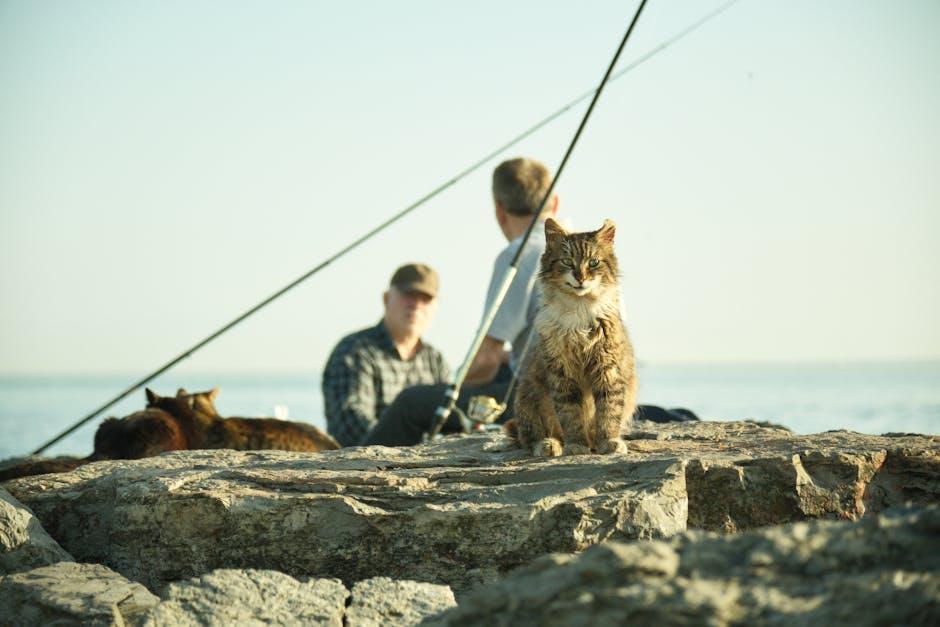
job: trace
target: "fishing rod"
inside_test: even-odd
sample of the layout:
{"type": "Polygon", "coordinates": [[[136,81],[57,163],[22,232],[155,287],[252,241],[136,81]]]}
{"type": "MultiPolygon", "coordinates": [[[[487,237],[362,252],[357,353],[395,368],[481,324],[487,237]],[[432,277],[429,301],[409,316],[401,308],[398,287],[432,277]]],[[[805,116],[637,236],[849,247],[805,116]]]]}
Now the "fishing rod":
{"type": "Polygon", "coordinates": [[[456,373],[454,382],[445,392],[443,404],[438,407],[435,413],[435,420],[427,436],[428,441],[439,437],[440,431],[456,406],[460,391],[472,363],[518,270],[518,262],[535,227],[541,217],[558,181],[584,129],[642,12],[647,0],[641,0],[639,5],[581,121],[553,178],[527,228],[493,299],[484,315],[476,335],[460,368],[456,373]]]}
{"type": "MultiPolygon", "coordinates": [[[[510,140],[487,154],[394,215],[332,255],[313,268],[216,331],[132,385],[35,450],[32,454],[38,455],[129,395],[165,372],[264,307],[320,271],[440,194],[490,161],[547,125],[581,102],[595,94],[596,88],[583,93],[510,140]]],[[[616,80],[696,30],[741,0],[730,0],[673,35],[645,53],[610,77],[610,81],[616,80]]]]}

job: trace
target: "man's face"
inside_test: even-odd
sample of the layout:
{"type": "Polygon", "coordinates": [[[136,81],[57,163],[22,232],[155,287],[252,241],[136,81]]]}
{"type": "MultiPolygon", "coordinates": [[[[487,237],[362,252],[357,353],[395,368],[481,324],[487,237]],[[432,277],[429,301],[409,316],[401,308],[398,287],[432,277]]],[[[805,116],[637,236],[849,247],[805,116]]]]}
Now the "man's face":
{"type": "Polygon", "coordinates": [[[385,311],[385,320],[388,327],[393,336],[404,335],[421,336],[429,325],[437,308],[437,300],[428,295],[417,291],[403,291],[393,285],[384,295],[385,311]]]}

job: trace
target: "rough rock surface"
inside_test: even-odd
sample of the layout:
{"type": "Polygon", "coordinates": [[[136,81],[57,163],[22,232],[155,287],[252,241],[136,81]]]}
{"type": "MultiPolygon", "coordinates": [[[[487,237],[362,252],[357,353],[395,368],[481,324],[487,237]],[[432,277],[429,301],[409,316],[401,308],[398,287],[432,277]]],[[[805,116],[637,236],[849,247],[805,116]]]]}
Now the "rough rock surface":
{"type": "Polygon", "coordinates": [[[463,588],[497,577],[500,573],[551,551],[578,551],[607,538],[662,537],[684,530],[686,503],[682,465],[675,459],[642,462],[614,455],[588,460],[540,461],[527,458],[519,451],[495,451],[502,439],[465,438],[412,449],[373,447],[311,454],[278,452],[188,451],[135,461],[99,462],[70,473],[23,478],[5,485],[33,508],[49,532],[80,560],[102,563],[152,588],[221,568],[262,568],[299,576],[338,577],[349,584],[376,576],[440,583],[463,588]]]}
{"type": "Polygon", "coordinates": [[[321,625],[357,627],[409,627],[456,606],[452,591],[445,586],[409,581],[394,581],[384,578],[365,580],[355,585],[351,594],[338,579],[313,579],[301,581],[277,571],[220,569],[203,576],[169,585],[164,594],[164,600],[145,614],[135,617],[134,624],[140,627],[156,627],[161,625],[219,627],[234,625],[321,625]]]}
{"type": "Polygon", "coordinates": [[[79,560],[102,563],[157,590],[168,582],[205,574],[217,568],[267,568],[298,576],[338,577],[348,584],[378,576],[448,584],[460,593],[548,552],[578,552],[607,539],[668,538],[689,528],[734,531],[813,518],[856,519],[895,504],[936,502],[940,493],[940,438],[909,435],[879,437],[841,431],[799,437],[784,429],[745,423],[702,422],[667,425],[633,433],[628,454],[535,459],[518,450],[506,450],[507,440],[500,435],[453,438],[413,448],[353,448],[314,454],[277,452],[187,451],[136,461],[99,462],[68,473],[8,481],[4,487],[35,511],[49,533],[79,560]]]}
{"type": "Polygon", "coordinates": [[[404,627],[419,624],[424,618],[436,615],[457,605],[452,591],[446,586],[410,581],[396,581],[381,576],[359,582],[352,588],[351,601],[346,615],[348,627],[404,627]]]}
{"type": "Polygon", "coordinates": [[[122,626],[144,611],[158,603],[159,599],[138,583],[131,582],[102,565],[61,562],[55,564],[0,577],[0,623],[22,625],[75,624],[122,626]]]}
{"type": "Polygon", "coordinates": [[[326,625],[342,627],[349,593],[338,579],[314,579],[304,583],[277,571],[220,569],[200,577],[169,585],[164,595],[165,600],[151,610],[135,624],[155,627],[165,625],[186,626],[273,625],[326,625]]]}
{"type": "Polygon", "coordinates": [[[868,625],[940,625],[940,509],[935,507],[925,510],[899,509],[859,522],[805,522],[727,537],[697,531],[669,540],[629,543],[607,542],[576,555],[547,555],[507,576],[502,582],[476,590],[461,601],[460,606],[428,623],[438,625],[585,625],[602,624],[727,625],[731,624],[868,625]]]}
{"type": "Polygon", "coordinates": [[[21,504],[2,488],[0,488],[0,576],[12,573],[24,571],[62,561],[74,561],[72,557],[55,542],[46,532],[30,510],[21,504]]]}
{"type": "Polygon", "coordinates": [[[337,627],[410,627],[457,605],[449,587],[432,584],[376,578],[356,583],[351,594],[338,579],[313,579],[301,581],[277,571],[220,569],[196,578],[170,584],[164,591],[162,601],[139,584],[132,583],[104,566],[63,562],[55,565],[0,578],[0,625],[14,624],[21,625],[70,624],[133,625],[137,627],[177,626],[224,627],[231,625],[327,625],[337,627]]]}

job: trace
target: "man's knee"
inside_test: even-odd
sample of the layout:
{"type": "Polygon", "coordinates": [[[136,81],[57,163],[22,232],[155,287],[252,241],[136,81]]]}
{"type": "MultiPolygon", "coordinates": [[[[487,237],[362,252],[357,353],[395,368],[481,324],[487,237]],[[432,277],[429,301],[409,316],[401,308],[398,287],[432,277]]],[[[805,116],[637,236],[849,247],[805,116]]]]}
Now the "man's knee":
{"type": "Polygon", "coordinates": [[[446,386],[435,384],[423,384],[409,387],[402,390],[395,399],[394,403],[419,404],[427,403],[430,399],[439,397],[443,400],[443,392],[446,386]]]}
{"type": "Polygon", "coordinates": [[[397,395],[390,408],[395,414],[403,416],[410,420],[417,416],[432,415],[436,407],[443,398],[445,385],[418,385],[406,388],[397,395]]]}

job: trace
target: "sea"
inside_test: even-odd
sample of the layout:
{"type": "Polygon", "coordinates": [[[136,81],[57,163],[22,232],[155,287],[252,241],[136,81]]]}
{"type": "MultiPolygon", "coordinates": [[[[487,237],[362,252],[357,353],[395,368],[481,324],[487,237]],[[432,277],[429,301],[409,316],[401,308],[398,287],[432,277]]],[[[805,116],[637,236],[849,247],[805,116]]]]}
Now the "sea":
{"type": "MultiPolygon", "coordinates": [[[[688,408],[706,420],[752,419],[782,424],[800,435],[842,429],[871,434],[898,432],[940,435],[940,361],[833,364],[688,364],[640,364],[640,403],[688,408]]],[[[0,376],[0,459],[29,454],[122,392],[142,376],[138,374],[102,376],[0,376]]],[[[172,395],[180,386],[195,392],[220,387],[216,405],[223,416],[275,416],[308,422],[325,429],[319,374],[315,372],[278,375],[176,374],[171,372],[147,384],[159,394],[172,395]]],[[[93,449],[94,431],[106,416],[124,416],[145,407],[145,396],[142,388],[47,449],[45,455],[88,455],[93,449]]]]}

